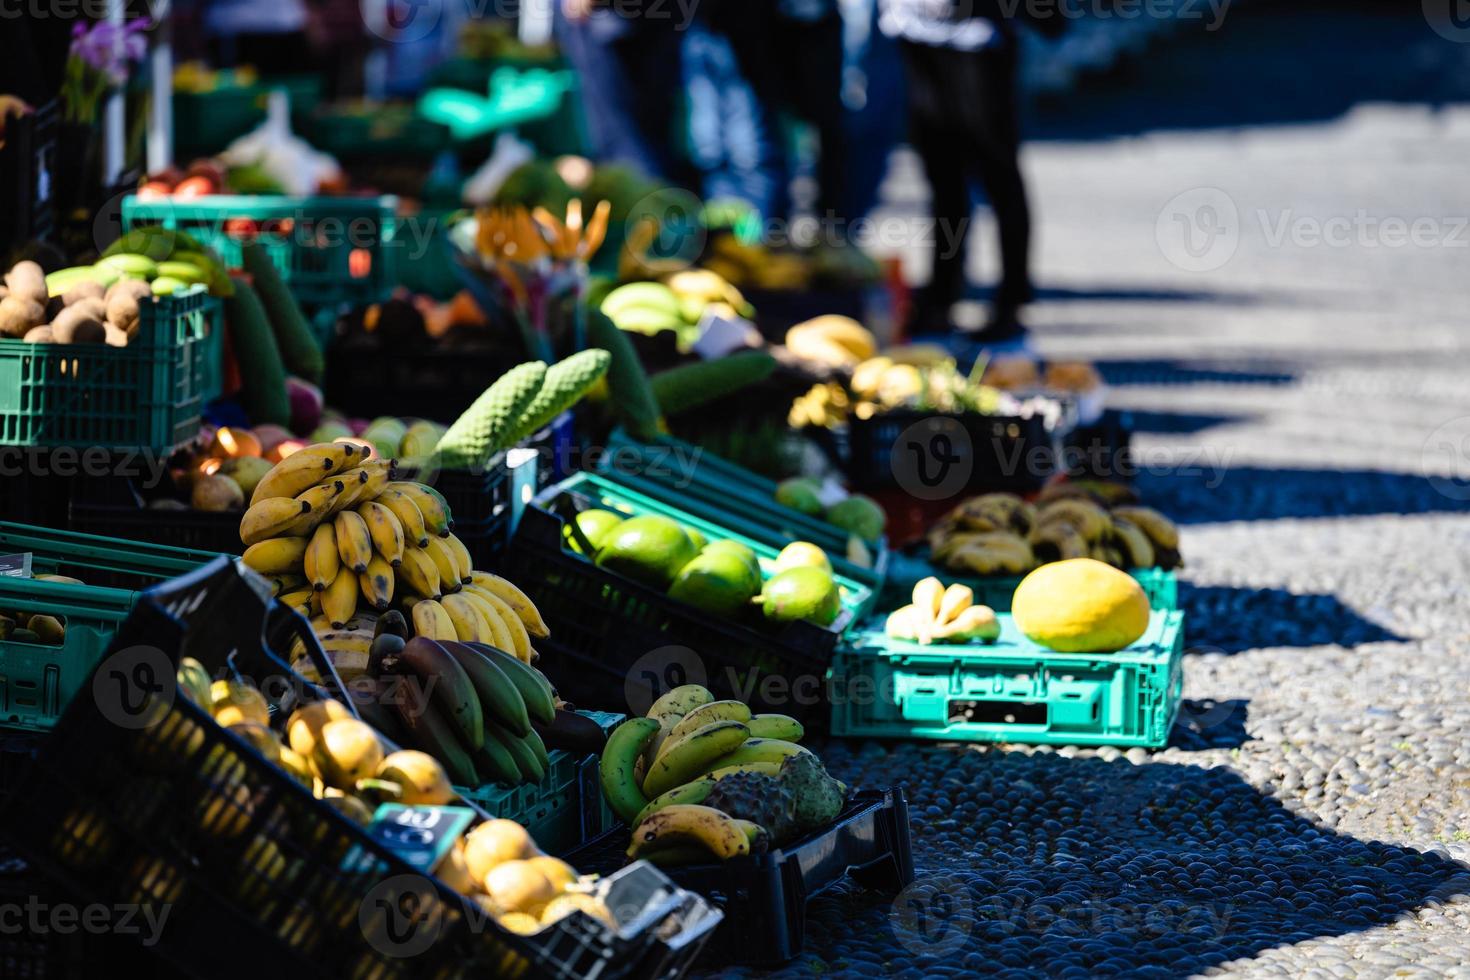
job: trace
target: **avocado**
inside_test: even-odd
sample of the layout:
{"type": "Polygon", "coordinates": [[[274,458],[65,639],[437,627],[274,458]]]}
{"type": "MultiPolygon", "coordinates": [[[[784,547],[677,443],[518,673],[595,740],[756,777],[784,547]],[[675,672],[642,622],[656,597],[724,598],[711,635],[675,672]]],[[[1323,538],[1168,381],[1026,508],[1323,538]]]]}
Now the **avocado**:
{"type": "Polygon", "coordinates": [[[775,563],[775,570],[779,573],[793,568],[810,567],[822,569],[831,574],[832,568],[829,558],[821,548],[808,542],[798,541],[787,545],[779,554],[775,563]]]}
{"type": "Polygon", "coordinates": [[[886,525],[886,515],[882,508],[871,498],[858,494],[850,497],[835,505],[826,512],[827,521],[867,541],[874,541],[881,537],[886,525]]]}
{"type": "Polygon", "coordinates": [[[667,590],[680,572],[697,554],[694,543],[678,523],[669,518],[657,515],[645,515],[626,520],[604,537],[595,559],[598,565],[643,583],[667,590]]]}
{"type": "Polygon", "coordinates": [[[819,516],[823,509],[818,493],[818,486],[815,481],[805,478],[795,478],[784,481],[778,485],[774,496],[778,503],[810,516],[819,516]]]}
{"type": "Polygon", "coordinates": [[[761,568],[758,557],[754,550],[743,543],[727,539],[721,539],[708,544],[701,550],[701,554],[730,554],[738,557],[752,570],[758,581],[761,577],[761,568]]]}
{"type": "MultiPolygon", "coordinates": [[[[624,518],[615,512],[599,509],[591,509],[577,514],[575,520],[576,526],[591,545],[595,553],[607,535],[624,522],[624,518]]],[[[567,539],[573,549],[580,552],[581,544],[569,527],[566,532],[567,539]]]]}
{"type": "Polygon", "coordinates": [[[781,572],[766,582],[762,597],[763,609],[767,618],[774,621],[787,622],[806,619],[823,626],[831,625],[841,612],[840,594],[831,574],[819,568],[809,567],[798,567],[781,572]]]}
{"type": "Polygon", "coordinates": [[[716,552],[699,555],[683,567],[669,591],[669,595],[704,611],[723,616],[733,616],[743,609],[760,590],[760,579],[739,555],[729,552],[716,552]]]}

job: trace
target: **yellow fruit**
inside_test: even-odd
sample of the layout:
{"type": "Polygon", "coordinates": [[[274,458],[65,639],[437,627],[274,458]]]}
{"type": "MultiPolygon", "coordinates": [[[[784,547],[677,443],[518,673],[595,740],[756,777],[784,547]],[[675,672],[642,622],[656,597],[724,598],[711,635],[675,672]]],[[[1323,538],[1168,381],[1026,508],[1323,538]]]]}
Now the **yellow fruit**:
{"type": "Polygon", "coordinates": [[[557,896],[557,889],[541,870],[525,860],[512,860],[496,865],[486,876],[483,883],[485,892],[497,906],[511,912],[522,912],[532,915],[538,914],[544,906],[557,896]]]}
{"type": "Polygon", "coordinates": [[[218,680],[213,682],[210,689],[211,709],[215,721],[224,728],[242,722],[252,722],[269,727],[269,709],[259,691],[241,682],[230,680],[218,680]]]}
{"type": "Polygon", "coordinates": [[[521,860],[536,855],[537,848],[527,831],[514,821],[503,819],[492,819],[476,827],[467,835],[465,843],[465,860],[475,880],[483,882],[490,871],[499,864],[514,860],[521,860]]]}
{"type": "Polygon", "coordinates": [[[543,855],[529,858],[526,862],[541,871],[559,892],[563,891],[578,880],[578,876],[575,870],[565,862],[553,857],[543,855]]]}
{"type": "Polygon", "coordinates": [[[500,926],[510,932],[523,935],[530,935],[540,931],[542,924],[535,916],[520,912],[511,912],[498,917],[497,921],[500,926]]]}
{"type": "Polygon", "coordinates": [[[345,790],[353,788],[359,780],[372,777],[383,759],[382,749],[374,730],[364,722],[349,718],[328,722],[320,731],[311,760],[320,778],[329,785],[345,790]]]}
{"type": "Polygon", "coordinates": [[[463,841],[461,840],[443,857],[435,869],[435,875],[447,885],[458,893],[466,895],[474,892],[480,887],[470,873],[463,854],[463,841]]]}
{"type": "Polygon", "coordinates": [[[581,893],[568,893],[559,896],[548,904],[542,912],[540,918],[542,924],[550,924],[576,911],[580,911],[616,929],[616,922],[606,905],[592,895],[581,893]]]}
{"type": "Polygon", "coordinates": [[[287,723],[287,737],[291,750],[309,761],[313,756],[321,730],[328,722],[352,718],[351,713],[339,701],[323,700],[310,703],[294,711],[287,723]]]}
{"type": "Polygon", "coordinates": [[[1149,625],[1150,607],[1146,593],[1133,577],[1103,562],[1086,557],[1046,564],[1027,575],[1014,592],[1011,611],[1017,627],[1034,642],[1060,652],[1113,652],[1127,647],[1143,635],[1149,625]]]}
{"type": "Polygon", "coordinates": [[[384,759],[376,773],[376,778],[400,784],[402,792],[398,802],[407,805],[444,805],[454,798],[454,793],[443,767],[432,757],[422,751],[402,750],[391,754],[384,759]]]}

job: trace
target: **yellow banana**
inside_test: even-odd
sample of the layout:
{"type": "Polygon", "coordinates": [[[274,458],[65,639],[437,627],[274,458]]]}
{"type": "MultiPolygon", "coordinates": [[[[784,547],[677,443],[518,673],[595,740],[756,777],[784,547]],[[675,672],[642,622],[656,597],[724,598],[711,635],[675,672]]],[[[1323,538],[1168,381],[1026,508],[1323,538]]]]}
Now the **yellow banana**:
{"type": "Polygon", "coordinates": [[[960,613],[974,605],[974,593],[970,587],[957,583],[951,585],[945,590],[936,618],[936,626],[941,626],[954,620],[960,613]]]}
{"type": "Polygon", "coordinates": [[[334,501],[331,510],[332,515],[357,507],[360,503],[375,499],[391,479],[393,464],[391,460],[373,459],[354,469],[345,471],[339,475],[348,486],[342,497],[334,501]]]}
{"type": "Polygon", "coordinates": [[[432,599],[424,599],[414,603],[411,610],[415,634],[437,640],[457,640],[458,636],[450,616],[440,603],[432,599]]]}
{"type": "Polygon", "coordinates": [[[283,593],[276,597],[279,602],[308,618],[312,615],[312,598],[315,593],[314,588],[306,587],[283,593]]]}
{"type": "Polygon", "coordinates": [[[431,538],[422,550],[433,561],[439,576],[441,590],[445,593],[457,593],[462,589],[457,562],[453,554],[444,542],[444,538],[431,538]]]}
{"type": "Polygon", "coordinates": [[[375,549],[395,569],[401,562],[405,543],[402,525],[390,509],[375,501],[367,501],[358,506],[357,512],[365,521],[375,549]]]}
{"type": "Polygon", "coordinates": [[[685,736],[711,723],[719,721],[733,721],[748,725],[752,717],[749,707],[744,703],[734,700],[722,700],[703,705],[688,713],[670,732],[664,744],[655,756],[655,761],[664,754],[664,750],[673,747],[685,736]]]}
{"type": "Polygon", "coordinates": [[[738,764],[725,766],[714,770],[694,782],[710,781],[715,783],[728,776],[744,773],[779,777],[781,764],[770,762],[747,762],[738,764]]]}
{"type": "Polygon", "coordinates": [[[403,562],[396,571],[398,575],[412,591],[423,598],[438,599],[443,593],[440,584],[438,570],[431,558],[421,549],[414,547],[405,547],[403,562]]]}
{"type": "Polygon", "coordinates": [[[943,600],[945,591],[941,582],[936,577],[929,577],[917,583],[912,594],[914,609],[913,620],[920,642],[927,643],[928,637],[936,622],[943,600]]]}
{"type": "Polygon", "coordinates": [[[729,815],[710,807],[692,804],[675,804],[663,808],[650,816],[634,830],[627,856],[635,859],[647,852],[680,843],[698,843],[721,861],[749,854],[751,842],[745,831],[729,815]]]}
{"type": "Polygon", "coordinates": [[[483,571],[474,571],[471,576],[473,583],[481,586],[503,600],[521,620],[531,637],[542,638],[549,636],[549,630],[532,600],[519,588],[504,578],[483,571]]]}
{"type": "Polygon", "coordinates": [[[409,482],[393,482],[388,484],[389,488],[397,490],[412,500],[422,515],[426,529],[433,535],[443,537],[449,534],[453,525],[452,517],[444,499],[438,491],[419,483],[409,482]]]}
{"type": "Polygon", "coordinates": [[[375,500],[389,509],[398,519],[401,525],[406,544],[421,548],[427,544],[429,536],[422,513],[411,498],[389,484],[375,500]]]}
{"type": "Polygon", "coordinates": [[[672,789],[649,801],[629,825],[636,828],[653,814],[671,805],[690,804],[698,805],[704,803],[715,788],[716,780],[705,777],[672,789]]]}
{"type": "Polygon", "coordinates": [[[247,566],[264,575],[270,575],[290,573],[300,574],[303,570],[304,557],[308,544],[306,538],[280,537],[257,542],[245,550],[242,560],[247,566]]]}
{"type": "Polygon", "coordinates": [[[319,596],[323,614],[335,629],[342,629],[356,611],[359,592],[358,575],[349,568],[343,567],[339,571],[337,576],[319,596]]]}
{"type": "Polygon", "coordinates": [[[454,556],[458,571],[458,579],[461,584],[466,586],[472,584],[473,560],[467,548],[457,536],[450,534],[442,540],[454,556]]]}
{"type": "Polygon", "coordinates": [[[531,644],[529,635],[525,625],[505,601],[482,587],[471,584],[465,587],[464,593],[483,602],[495,615],[491,622],[492,627],[498,625],[506,631],[505,641],[511,645],[500,647],[526,663],[531,663],[531,644]]]}
{"type": "Polygon", "coordinates": [[[359,575],[366,571],[372,558],[372,543],[368,526],[361,516],[353,511],[344,511],[336,516],[334,520],[335,536],[342,564],[354,573],[359,575]]]}
{"type": "Polygon", "coordinates": [[[326,479],[365,458],[366,448],[344,443],[323,443],[303,448],[285,458],[273,467],[258,484],[251,498],[251,503],[274,497],[295,497],[326,479]]]}
{"type": "Polygon", "coordinates": [[[365,601],[377,611],[382,612],[388,609],[393,599],[395,578],[394,571],[383,556],[375,553],[370,561],[366,570],[358,576],[361,593],[365,601]]]}
{"type": "Polygon", "coordinates": [[[483,620],[473,605],[466,601],[458,593],[442,596],[440,603],[451,620],[457,639],[462,642],[489,642],[489,638],[482,633],[483,620]]]}
{"type": "Polygon", "coordinates": [[[286,535],[291,526],[310,510],[310,506],[291,497],[272,497],[261,499],[247,510],[241,519],[240,532],[242,543],[247,547],[268,539],[286,535]]]}
{"type": "Polygon", "coordinates": [[[745,724],[735,721],[714,721],[687,734],[678,740],[669,739],[661,753],[649,767],[643,783],[643,793],[651,799],[714,768],[718,760],[740,747],[748,740],[749,730],[745,724]]]}
{"type": "MultiPolygon", "coordinates": [[[[287,573],[269,577],[273,597],[298,590],[307,585],[307,576],[291,573],[287,573]]],[[[83,584],[79,582],[75,584],[83,584]]]]}
{"type": "MultiPolygon", "coordinates": [[[[481,641],[522,660],[520,653],[515,648],[513,635],[509,628],[509,624],[496,608],[481,595],[467,589],[457,594],[474,607],[484,621],[487,638],[481,641]]],[[[510,618],[519,626],[519,621],[512,614],[510,618]]]]}
{"type": "Polygon", "coordinates": [[[783,714],[755,714],[748,723],[752,738],[773,739],[794,743],[799,742],[804,735],[804,727],[798,720],[783,714]]]}
{"type": "Polygon", "coordinates": [[[652,719],[672,714],[682,717],[702,705],[712,702],[715,698],[708,689],[700,685],[690,684],[671,689],[654,702],[646,715],[652,719]]]}
{"type": "Polygon", "coordinates": [[[334,527],[332,523],[325,523],[318,527],[311,537],[304,558],[304,570],[313,587],[318,590],[324,590],[336,577],[341,565],[334,527]]]}

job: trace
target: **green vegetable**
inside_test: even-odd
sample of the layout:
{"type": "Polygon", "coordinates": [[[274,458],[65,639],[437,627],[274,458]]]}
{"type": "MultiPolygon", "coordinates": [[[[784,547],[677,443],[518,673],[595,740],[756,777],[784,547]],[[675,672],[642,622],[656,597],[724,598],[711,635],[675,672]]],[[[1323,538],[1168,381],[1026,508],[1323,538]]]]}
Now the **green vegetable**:
{"type": "Polygon", "coordinates": [[[611,403],[626,430],[637,439],[649,441],[659,434],[662,422],[659,406],[640,358],[630,339],[608,317],[597,310],[589,309],[586,314],[589,346],[606,350],[611,357],[607,376],[611,403]]]}
{"type": "Polygon", "coordinates": [[[772,356],[762,351],[743,351],[712,361],[703,361],[680,366],[660,373],[651,379],[652,390],[664,415],[677,415],[736,392],[766,379],[773,373],[776,363],[772,356]]]}
{"type": "Polygon", "coordinates": [[[324,359],[305,317],[265,249],[257,242],[248,242],[241,247],[243,267],[251,276],[269,317],[284,364],[289,373],[315,383],[320,383],[324,370],[324,359]]]}
{"type": "Polygon", "coordinates": [[[585,395],[608,371],[611,356],[602,349],[590,349],[573,355],[549,368],[542,387],[508,437],[508,444],[513,445],[532,435],[578,403],[585,395]]]}
{"type": "Polygon", "coordinates": [[[452,425],[439,442],[437,449],[444,467],[473,469],[482,466],[496,452],[514,443],[510,440],[517,420],[521,419],[543,386],[547,373],[546,365],[538,360],[519,365],[504,374],[482,394],[468,410],[452,425]]]}
{"type": "Polygon", "coordinates": [[[264,307],[259,297],[248,282],[241,280],[235,283],[234,294],[225,300],[226,317],[233,350],[239,366],[242,384],[241,401],[252,422],[258,424],[289,425],[291,412],[286,387],[286,372],[264,307]]]}

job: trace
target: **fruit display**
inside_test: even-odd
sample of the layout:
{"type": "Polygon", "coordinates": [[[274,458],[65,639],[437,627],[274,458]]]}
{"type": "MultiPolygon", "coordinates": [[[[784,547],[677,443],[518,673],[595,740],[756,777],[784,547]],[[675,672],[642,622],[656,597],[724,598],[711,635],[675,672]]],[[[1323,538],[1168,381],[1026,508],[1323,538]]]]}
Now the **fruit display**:
{"type": "Polygon", "coordinates": [[[887,521],[886,513],[876,501],[862,494],[848,494],[844,491],[837,491],[837,499],[816,479],[805,477],[796,477],[782,481],[777,487],[775,494],[776,502],[810,516],[821,518],[865,542],[874,542],[883,536],[887,521]]]}
{"type": "Polygon", "coordinates": [[[661,281],[630,282],[613,288],[602,300],[599,309],[622,330],[651,336],[663,332],[673,332],[680,352],[688,353],[699,336],[699,325],[707,314],[728,320],[749,319],[755,311],[741,293],[718,273],[702,268],[689,268],[670,273],[661,281]]]}
{"type": "MultiPolygon", "coordinates": [[[[241,739],[339,813],[362,826],[369,826],[380,803],[396,803],[414,807],[446,806],[460,802],[450,780],[450,774],[430,753],[399,748],[370,722],[354,718],[342,703],[323,699],[292,710],[280,733],[271,727],[270,713],[263,695],[247,682],[231,679],[212,680],[200,662],[184,656],[176,673],[180,691],[210,714],[216,723],[241,739]]],[[[512,819],[481,820],[456,841],[434,869],[435,875],[513,933],[532,934],[577,910],[611,926],[617,925],[607,907],[592,894],[592,879],[581,876],[568,864],[542,852],[525,828],[512,819]]],[[[237,837],[248,827],[253,802],[236,769],[227,769],[218,788],[218,797],[202,805],[200,820],[207,833],[237,837]]],[[[255,868],[279,866],[284,874],[287,857],[264,831],[248,846],[246,856],[255,868]]],[[[269,892],[253,877],[245,880],[246,901],[265,900],[269,892]]]]}
{"type": "Polygon", "coordinates": [[[956,583],[945,587],[938,578],[931,577],[917,582],[912,593],[912,603],[890,613],[885,624],[885,633],[892,638],[927,645],[934,643],[968,644],[994,642],[1000,636],[1000,625],[994,610],[987,606],[975,604],[973,590],[968,586],[956,583]]]}
{"type": "Polygon", "coordinates": [[[1137,581],[1117,568],[1090,558],[1074,558],[1045,565],[1029,573],[1017,588],[1012,600],[1012,615],[1019,630],[1036,644],[1060,652],[1106,653],[1124,649],[1143,636],[1149,625],[1151,612],[1148,597],[1137,581]]]}
{"type": "Polygon", "coordinates": [[[96,265],[63,269],[46,276],[38,264],[29,260],[16,263],[4,277],[5,287],[0,296],[0,337],[23,340],[28,343],[98,344],[124,348],[136,338],[141,321],[141,304],[154,296],[167,296],[196,284],[211,282],[211,260],[198,254],[199,261],[172,259],[159,263],[143,255],[119,254],[101,259],[96,265]]]}
{"type": "Polygon", "coordinates": [[[982,378],[983,383],[999,389],[1013,391],[1040,390],[1081,394],[1095,391],[1103,387],[1103,381],[1095,366],[1087,362],[1048,361],[1044,366],[1035,360],[1024,356],[1010,355],[993,359],[986,365],[982,378]]]}
{"type": "Polygon", "coordinates": [[[805,733],[800,722],[781,714],[753,714],[747,705],[737,700],[718,701],[701,685],[686,685],[667,692],[654,703],[645,717],[628,719],[610,734],[601,760],[600,775],[604,796],[613,810],[633,831],[627,857],[667,866],[730,860],[781,846],[834,821],[843,809],[848,787],[828,774],[817,756],[799,743],[805,733]]]}
{"type": "Polygon", "coordinates": [[[842,612],[841,593],[827,555],[817,546],[804,542],[792,542],[770,563],[768,576],[754,550],[741,542],[725,539],[706,541],[702,533],[661,514],[628,516],[601,508],[581,511],[565,532],[570,549],[589,555],[597,565],[668,594],[703,611],[727,618],[743,617],[758,606],[766,622],[781,623],[805,620],[829,627],[842,612]]]}
{"type": "Polygon", "coordinates": [[[859,249],[843,245],[823,244],[804,250],[773,249],[763,244],[749,243],[734,235],[721,233],[711,236],[704,266],[741,288],[775,291],[790,291],[816,287],[852,288],[874,284],[881,274],[878,266],[859,249]]]}
{"type": "Polygon", "coordinates": [[[1130,503],[1127,489],[1111,484],[1061,485],[1044,492],[1035,504],[1009,493],[993,493],[965,500],[942,518],[928,533],[933,563],[954,573],[980,576],[1025,574],[1039,565],[1088,556],[1122,569],[1158,568],[1171,569],[1181,566],[1178,530],[1172,522],[1156,510],[1130,503]],[[1108,498],[1118,502],[1108,507],[1108,498]]]}
{"type": "MultiPolygon", "coordinates": [[[[49,614],[39,614],[21,610],[6,610],[0,613],[0,641],[18,642],[60,647],[64,645],[66,636],[66,618],[49,614]]],[[[37,574],[31,577],[36,581],[83,585],[82,581],[69,576],[53,574],[37,574]]]]}

